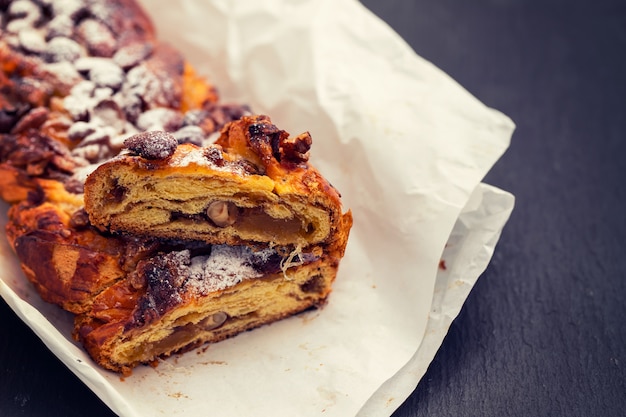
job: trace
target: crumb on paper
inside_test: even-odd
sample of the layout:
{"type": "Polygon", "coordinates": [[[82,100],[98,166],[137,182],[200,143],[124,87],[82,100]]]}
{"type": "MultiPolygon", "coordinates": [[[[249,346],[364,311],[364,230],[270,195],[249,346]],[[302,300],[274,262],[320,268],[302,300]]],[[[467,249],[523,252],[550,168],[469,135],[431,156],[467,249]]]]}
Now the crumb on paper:
{"type": "Polygon", "coordinates": [[[204,361],[199,363],[199,364],[204,366],[211,365],[228,365],[228,362],[226,361],[212,360],[208,361],[204,361]]]}
{"type": "Polygon", "coordinates": [[[439,269],[444,271],[448,269],[447,268],[446,263],[444,259],[441,259],[439,263],[439,269]]]}
{"type": "Polygon", "coordinates": [[[306,325],[310,323],[320,316],[320,312],[317,310],[314,312],[307,312],[310,314],[305,313],[297,316],[301,318],[303,324],[306,325]]]}
{"type": "Polygon", "coordinates": [[[463,281],[459,279],[457,279],[452,283],[448,285],[448,288],[451,289],[458,288],[464,286],[466,283],[463,281]]]}

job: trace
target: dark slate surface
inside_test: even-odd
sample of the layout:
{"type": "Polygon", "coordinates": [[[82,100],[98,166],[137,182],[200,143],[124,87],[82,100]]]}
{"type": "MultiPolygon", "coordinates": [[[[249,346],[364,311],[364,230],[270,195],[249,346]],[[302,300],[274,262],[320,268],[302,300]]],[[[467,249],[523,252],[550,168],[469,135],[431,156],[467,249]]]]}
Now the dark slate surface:
{"type": "MultiPolygon", "coordinates": [[[[626,408],[626,301],[626,185],[626,3],[622,0],[471,0],[363,0],[364,4],[390,24],[418,53],[436,64],[488,105],[507,113],[518,125],[511,147],[487,177],[486,181],[516,194],[517,206],[487,271],[479,280],[428,371],[411,397],[395,412],[394,417],[437,416],[621,416],[626,408]]],[[[1,300],[2,335],[0,339],[0,416],[111,416],[111,412],[38,341],[1,300]]]]}

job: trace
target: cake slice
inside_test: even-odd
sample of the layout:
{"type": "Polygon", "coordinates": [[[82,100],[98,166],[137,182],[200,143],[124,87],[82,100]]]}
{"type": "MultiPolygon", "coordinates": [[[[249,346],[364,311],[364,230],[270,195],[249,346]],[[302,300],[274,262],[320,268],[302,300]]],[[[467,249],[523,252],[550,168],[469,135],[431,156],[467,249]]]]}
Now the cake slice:
{"type": "Polygon", "coordinates": [[[137,364],[155,364],[161,358],[187,351],[205,343],[217,342],[240,333],[293,315],[325,303],[332,287],[340,260],[331,254],[303,254],[287,268],[283,263],[286,257],[273,249],[256,251],[244,246],[213,245],[198,251],[181,247],[177,250],[158,253],[140,262],[135,271],[95,297],[91,309],[76,318],[75,334],[95,361],[105,368],[128,375],[137,364]]]}
{"type": "Polygon", "coordinates": [[[350,212],[342,213],[339,193],[307,162],[310,139],[308,135],[292,139],[263,116],[246,116],[225,126],[216,145],[201,147],[187,144],[179,145],[163,132],[152,132],[131,137],[126,142],[129,152],[101,165],[88,178],[85,185],[85,210],[92,224],[113,238],[152,242],[151,249],[144,252],[125,277],[94,296],[88,310],[77,317],[76,335],[95,360],[106,368],[126,373],[135,366],[209,342],[215,342],[242,332],[295,314],[324,303],[331,291],[340,261],[344,253],[352,220],[350,212]],[[215,205],[224,205],[223,209],[212,210],[215,205]],[[305,140],[307,145],[297,145],[298,140],[305,140]]]}
{"type": "Polygon", "coordinates": [[[266,116],[245,116],[225,126],[215,145],[204,147],[187,144],[179,146],[172,136],[164,132],[149,132],[131,137],[125,142],[130,152],[100,166],[88,178],[85,185],[85,207],[92,224],[103,230],[164,238],[200,240],[208,243],[237,244],[295,245],[302,247],[325,244],[342,237],[339,233],[344,221],[339,194],[307,161],[311,139],[308,132],[293,138],[272,124],[266,116]]]}
{"type": "Polygon", "coordinates": [[[199,76],[179,52],[156,38],[150,19],[135,0],[91,1],[61,5],[48,1],[0,3],[0,198],[11,204],[5,232],[26,276],[43,299],[75,314],[74,336],[101,367],[126,374],[137,366],[251,329],[325,303],[345,249],[352,220],[350,212],[343,213],[338,192],[307,162],[311,139],[308,133],[291,137],[264,116],[251,116],[247,105],[220,103],[215,85],[199,76]]]}
{"type": "Polygon", "coordinates": [[[295,252],[293,246],[270,246],[210,244],[202,241],[104,233],[90,225],[79,195],[67,192],[59,182],[40,181],[40,193],[30,193],[29,199],[10,208],[7,236],[15,251],[28,278],[35,286],[43,299],[76,314],[74,334],[94,360],[103,368],[128,375],[136,365],[157,363],[159,359],[186,351],[205,343],[212,343],[324,304],[331,291],[344,250],[351,222],[349,213],[343,216],[342,231],[344,238],[334,239],[335,245],[313,245],[295,252]]]}

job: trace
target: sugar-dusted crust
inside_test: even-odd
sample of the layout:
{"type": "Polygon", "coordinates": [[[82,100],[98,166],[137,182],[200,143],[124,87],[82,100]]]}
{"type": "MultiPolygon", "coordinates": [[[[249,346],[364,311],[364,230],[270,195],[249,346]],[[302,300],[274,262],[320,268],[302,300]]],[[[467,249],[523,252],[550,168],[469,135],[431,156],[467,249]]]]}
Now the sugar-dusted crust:
{"type": "Polygon", "coordinates": [[[139,5],[134,0],[37,2],[25,1],[0,2],[0,180],[0,197],[9,202],[20,202],[36,185],[35,178],[51,179],[62,182],[70,188],[83,186],[84,176],[93,166],[118,154],[126,137],[140,131],[158,129],[171,131],[182,141],[201,143],[227,122],[247,112],[247,107],[219,104],[217,90],[210,82],[196,75],[193,69],[177,50],[156,39],[152,23],[139,5]]]}
{"type": "Polygon", "coordinates": [[[293,137],[275,127],[266,116],[251,116],[247,106],[220,103],[214,86],[194,73],[193,69],[176,50],[156,39],[151,21],[133,0],[48,2],[24,0],[0,3],[0,198],[11,203],[5,232],[26,276],[43,299],[75,314],[74,335],[101,367],[126,374],[136,367],[208,342],[214,342],[326,303],[346,245],[353,217],[342,211],[338,192],[307,162],[311,138],[306,134],[293,137]],[[136,198],[128,211],[132,222],[120,221],[116,211],[129,197],[136,198]],[[167,220],[154,224],[157,202],[167,201],[167,220]],[[141,136],[167,138],[160,146],[144,148],[141,136]],[[237,206],[238,220],[230,224],[229,205],[237,206]],[[155,196],[174,190],[174,197],[158,200],[155,196]],[[147,196],[152,209],[140,205],[147,196]],[[119,155],[125,146],[131,151],[119,155]]]}
{"type": "Polygon", "coordinates": [[[222,288],[206,288],[207,277],[196,279],[189,253],[175,251],[142,260],[128,279],[116,283],[94,298],[92,310],[78,318],[76,332],[91,355],[109,369],[126,372],[138,363],[143,363],[208,342],[215,342],[236,334],[323,304],[331,290],[340,260],[344,253],[352,221],[351,212],[343,213],[339,194],[307,160],[311,139],[308,133],[295,138],[276,128],[266,116],[245,116],[224,126],[216,145],[201,147],[187,144],[177,145],[165,134],[143,134],[126,141],[131,152],[103,164],[88,177],[85,186],[85,210],[89,215],[90,223],[105,232],[162,239],[188,239],[211,245],[211,254],[224,250],[271,251],[278,247],[274,262],[265,263],[259,276],[222,288]],[[210,210],[215,204],[223,206],[215,214],[210,210]]]}
{"type": "Polygon", "coordinates": [[[195,241],[103,234],[89,223],[80,196],[67,192],[59,182],[40,180],[40,193],[31,193],[28,199],[10,208],[7,236],[17,255],[28,278],[46,301],[54,303],[76,314],[74,337],[81,341],[94,360],[104,368],[127,374],[138,364],[154,363],[157,359],[188,350],[206,342],[216,342],[254,328],[324,304],[331,290],[345,246],[313,246],[294,254],[290,248],[250,248],[246,246],[213,245],[195,241]]]}
{"type": "MultiPolygon", "coordinates": [[[[180,268],[179,260],[172,269],[174,273],[168,277],[168,291],[165,295],[158,293],[163,287],[151,288],[145,276],[137,280],[139,284],[131,280],[122,281],[110,287],[95,298],[93,307],[88,314],[79,315],[76,322],[77,336],[94,359],[104,367],[118,372],[127,373],[136,365],[142,363],[152,363],[159,358],[186,351],[205,343],[217,342],[240,333],[293,315],[312,307],[317,307],[325,303],[335,277],[339,260],[325,257],[303,265],[245,280],[228,288],[205,292],[193,284],[193,279],[184,280],[176,269],[180,268]]],[[[159,268],[167,269],[159,262],[159,268]]]]}
{"type": "Polygon", "coordinates": [[[150,150],[159,149],[167,138],[161,135],[144,135],[142,143],[137,142],[135,154],[116,158],[102,165],[89,176],[85,185],[85,208],[92,224],[104,230],[170,238],[183,238],[214,243],[242,244],[294,245],[306,248],[311,245],[344,246],[350,222],[349,215],[343,215],[339,194],[317,170],[307,162],[311,140],[308,134],[293,138],[273,125],[267,116],[246,116],[225,126],[217,144],[201,148],[190,144],[181,145],[155,158],[150,155],[150,150]]]}

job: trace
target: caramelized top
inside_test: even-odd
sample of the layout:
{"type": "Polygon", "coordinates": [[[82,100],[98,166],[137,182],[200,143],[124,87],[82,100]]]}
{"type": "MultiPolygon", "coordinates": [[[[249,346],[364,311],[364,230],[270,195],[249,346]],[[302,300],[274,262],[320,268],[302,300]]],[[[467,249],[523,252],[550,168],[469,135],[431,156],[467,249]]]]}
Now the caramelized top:
{"type": "Polygon", "coordinates": [[[118,0],[103,2],[80,0],[45,2],[23,0],[0,3],[0,164],[7,165],[21,176],[20,185],[25,187],[30,178],[47,178],[64,181],[73,192],[81,192],[85,176],[98,164],[117,155],[127,137],[140,132],[158,130],[169,131],[179,143],[207,144],[212,134],[228,122],[248,112],[247,106],[219,104],[216,88],[197,75],[178,51],[156,40],[153,25],[135,0],[118,0]],[[45,144],[44,150],[36,149],[39,143],[45,144]],[[33,135],[39,135],[33,147],[33,135]]]}

